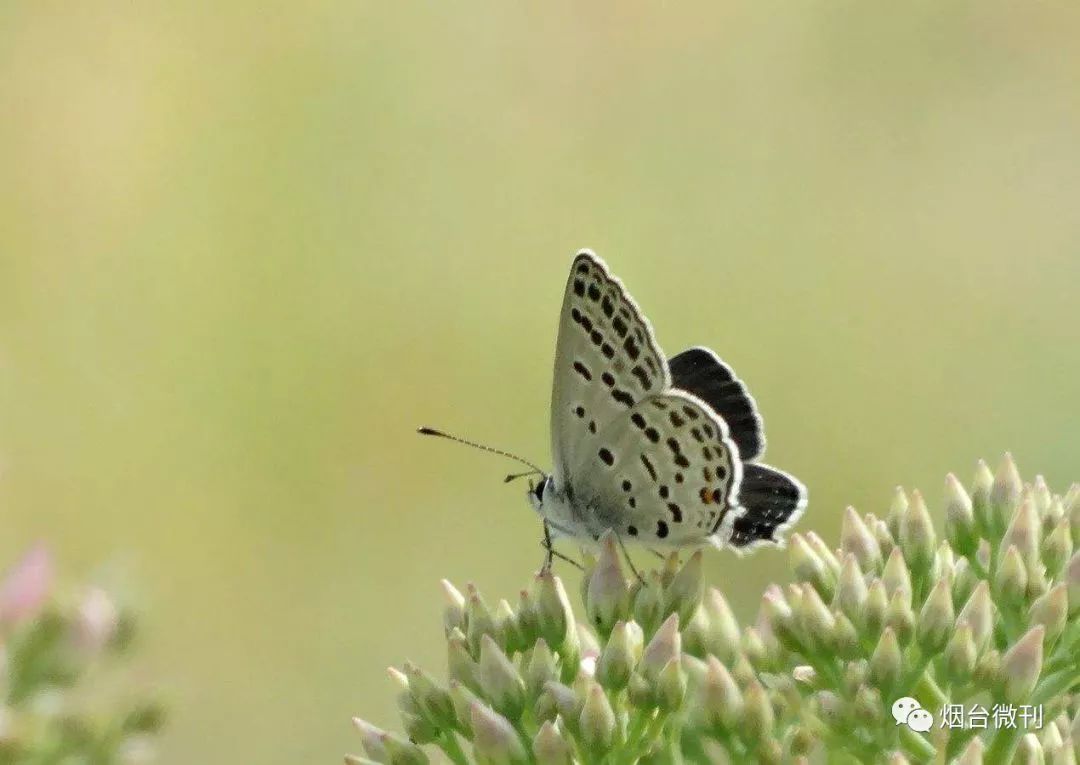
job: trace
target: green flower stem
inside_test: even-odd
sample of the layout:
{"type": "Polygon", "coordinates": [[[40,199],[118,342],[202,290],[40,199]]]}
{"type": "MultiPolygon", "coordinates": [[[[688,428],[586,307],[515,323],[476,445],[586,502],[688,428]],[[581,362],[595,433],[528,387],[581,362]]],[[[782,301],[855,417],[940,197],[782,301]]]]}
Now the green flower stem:
{"type": "Polygon", "coordinates": [[[1032,693],[1031,705],[1045,704],[1051,698],[1070,692],[1080,684],[1080,671],[1075,666],[1041,678],[1032,693]]]}
{"type": "Polygon", "coordinates": [[[535,729],[533,735],[531,735],[526,731],[522,725],[514,725],[519,739],[526,752],[532,753],[532,739],[538,726],[531,726],[535,729]]]}
{"type": "Polygon", "coordinates": [[[689,762],[698,763],[710,762],[707,752],[705,751],[703,739],[693,736],[683,736],[678,743],[678,746],[684,756],[689,762]]]}
{"type": "Polygon", "coordinates": [[[626,735],[626,749],[624,755],[618,762],[632,764],[641,756],[648,742],[647,734],[653,721],[651,713],[639,710],[634,712],[626,735]]]}
{"type": "Polygon", "coordinates": [[[831,657],[826,657],[816,652],[811,652],[803,655],[803,657],[826,682],[830,687],[839,688],[843,686],[841,675],[835,660],[831,657]]]}
{"type": "Polygon", "coordinates": [[[670,762],[679,765],[683,762],[683,752],[680,743],[681,731],[680,727],[676,725],[671,725],[668,730],[667,741],[667,750],[670,762]]]}
{"type": "Polygon", "coordinates": [[[948,701],[948,697],[941,689],[936,680],[924,673],[914,685],[915,695],[920,698],[930,698],[935,709],[939,709],[948,701]]]}
{"type": "Polygon", "coordinates": [[[654,717],[646,720],[646,724],[639,738],[635,743],[635,749],[639,758],[645,752],[652,742],[656,740],[663,731],[668,718],[667,714],[661,711],[657,711],[654,717]]]}
{"type": "MultiPolygon", "coordinates": [[[[924,679],[930,680],[926,673],[926,669],[934,658],[919,649],[916,649],[917,655],[917,659],[914,665],[901,679],[899,686],[901,688],[913,688],[924,679]]],[[[942,695],[942,704],[944,701],[944,696],[938,688],[938,694],[942,695]]]]}
{"type": "Polygon", "coordinates": [[[990,746],[984,756],[984,762],[993,763],[1004,763],[1009,762],[1016,747],[1021,730],[1020,728],[1000,728],[995,733],[990,746]]]}
{"type": "Polygon", "coordinates": [[[933,745],[919,733],[905,726],[899,726],[901,744],[906,752],[920,763],[928,763],[932,761],[936,755],[936,751],[933,745]]]}
{"type": "Polygon", "coordinates": [[[856,738],[836,732],[828,732],[828,738],[831,744],[829,749],[830,753],[845,753],[837,761],[843,763],[854,763],[858,765],[865,762],[872,762],[886,749],[893,745],[892,731],[888,731],[888,741],[882,740],[880,736],[868,741],[862,738],[856,738]]]}
{"type": "Polygon", "coordinates": [[[1077,660],[1075,655],[1066,655],[1056,655],[1044,665],[1043,671],[1046,675],[1053,674],[1064,669],[1075,666],[1077,660]]]}
{"type": "Polygon", "coordinates": [[[452,731],[445,731],[436,741],[438,746],[455,765],[468,765],[469,761],[458,741],[456,734],[452,731]]]}
{"type": "Polygon", "coordinates": [[[951,762],[961,752],[971,739],[979,734],[979,729],[967,727],[950,730],[945,750],[946,760],[951,762]]]}
{"type": "Polygon", "coordinates": [[[992,545],[991,549],[990,564],[991,571],[986,569],[978,559],[976,553],[965,557],[973,572],[978,578],[992,582],[993,570],[997,552],[992,545]]]}
{"type": "Polygon", "coordinates": [[[1077,666],[1077,655],[1080,651],[1080,619],[1069,625],[1060,638],[1055,643],[1053,652],[1045,664],[1043,670],[1043,674],[1049,674],[1067,668],[1077,666]]]}
{"type": "Polygon", "coordinates": [[[732,754],[733,758],[737,761],[746,754],[743,748],[735,738],[727,731],[723,731],[715,737],[719,742],[728,752],[732,754]]]}
{"type": "Polygon", "coordinates": [[[1067,627],[1065,632],[1059,640],[1057,646],[1063,655],[1068,658],[1075,656],[1080,650],[1080,620],[1075,620],[1067,627]]]}

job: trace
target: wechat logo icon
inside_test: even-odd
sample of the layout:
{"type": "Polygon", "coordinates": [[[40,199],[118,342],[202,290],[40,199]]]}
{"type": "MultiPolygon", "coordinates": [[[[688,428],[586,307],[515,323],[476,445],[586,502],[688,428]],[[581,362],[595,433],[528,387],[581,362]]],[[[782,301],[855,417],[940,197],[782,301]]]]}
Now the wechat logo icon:
{"type": "Polygon", "coordinates": [[[918,701],[911,697],[903,697],[896,700],[893,704],[891,710],[897,725],[904,724],[914,731],[922,733],[928,732],[933,726],[933,717],[931,713],[924,709],[918,701]]]}

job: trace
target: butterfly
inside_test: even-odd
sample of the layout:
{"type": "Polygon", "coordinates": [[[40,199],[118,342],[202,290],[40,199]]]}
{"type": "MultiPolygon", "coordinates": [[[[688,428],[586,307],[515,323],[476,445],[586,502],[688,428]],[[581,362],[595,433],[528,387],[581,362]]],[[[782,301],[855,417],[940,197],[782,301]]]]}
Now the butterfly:
{"type": "MultiPolygon", "coordinates": [[[[512,454],[480,446],[526,463],[543,477],[526,494],[543,521],[547,554],[545,565],[550,566],[553,538],[596,540],[609,529],[621,541],[635,541],[654,548],[711,545],[743,552],[762,545],[782,545],[784,532],[799,519],[807,503],[807,492],[802,483],[787,473],[759,462],[765,448],[763,421],[745,385],[712,350],[696,346],[667,359],[657,343],[653,328],[623,284],[593,252],[584,249],[574,257],[564,295],[555,354],[550,423],[554,466],[550,474],[512,454]]],[[[421,432],[447,436],[422,427],[421,432]]]]}
{"type": "Polygon", "coordinates": [[[805,508],[807,492],[801,483],[786,473],[758,462],[765,449],[763,421],[746,387],[713,351],[699,346],[667,359],[657,342],[651,325],[622,283],[595,254],[585,249],[575,256],[565,290],[556,346],[551,411],[551,436],[554,467],[527,495],[553,535],[594,540],[610,528],[620,538],[658,546],[678,547],[705,543],[744,551],[762,544],[782,544],[784,531],[796,521],[805,508]]]}

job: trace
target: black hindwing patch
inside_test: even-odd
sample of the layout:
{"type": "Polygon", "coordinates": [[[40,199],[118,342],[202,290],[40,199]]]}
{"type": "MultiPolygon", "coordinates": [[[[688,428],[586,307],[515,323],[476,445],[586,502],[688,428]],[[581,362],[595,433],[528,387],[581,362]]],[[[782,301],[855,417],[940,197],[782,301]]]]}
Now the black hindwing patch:
{"type": "Polygon", "coordinates": [[[730,439],[738,446],[740,458],[745,461],[753,460],[764,452],[765,441],[762,421],[754,402],[743,383],[734,375],[733,371],[710,350],[698,347],[687,350],[673,357],[669,363],[673,387],[692,394],[706,403],[721,417],[728,426],[730,439]]]}

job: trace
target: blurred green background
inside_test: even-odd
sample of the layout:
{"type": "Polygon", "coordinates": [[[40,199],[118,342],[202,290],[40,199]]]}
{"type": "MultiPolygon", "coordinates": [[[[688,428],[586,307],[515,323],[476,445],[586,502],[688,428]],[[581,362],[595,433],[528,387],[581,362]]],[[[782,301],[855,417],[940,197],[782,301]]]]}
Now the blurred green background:
{"type": "MultiPolygon", "coordinates": [[[[714,346],[749,383],[768,421],[769,457],[808,484],[812,503],[801,525],[835,542],[844,505],[883,511],[895,484],[922,488],[936,504],[946,470],[969,479],[976,458],[1013,450],[1028,478],[1041,471],[1058,491],[1080,476],[1080,8],[1046,3],[666,3],[435,3],[4,3],[0,8],[0,538],[4,559],[45,538],[70,573],[119,579],[145,615],[140,675],[166,690],[175,712],[161,751],[163,763],[327,763],[360,746],[349,715],[396,725],[385,667],[407,657],[442,670],[439,577],[478,583],[490,601],[515,596],[539,561],[538,525],[518,486],[499,483],[511,463],[415,436],[416,424],[435,424],[548,463],[547,417],[556,318],[567,268],[576,247],[594,247],[635,292],[669,353],[698,342],[714,346]]],[[[767,581],[788,576],[785,554],[765,551],[747,560],[716,552],[707,565],[746,618],[767,581]]]]}

